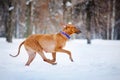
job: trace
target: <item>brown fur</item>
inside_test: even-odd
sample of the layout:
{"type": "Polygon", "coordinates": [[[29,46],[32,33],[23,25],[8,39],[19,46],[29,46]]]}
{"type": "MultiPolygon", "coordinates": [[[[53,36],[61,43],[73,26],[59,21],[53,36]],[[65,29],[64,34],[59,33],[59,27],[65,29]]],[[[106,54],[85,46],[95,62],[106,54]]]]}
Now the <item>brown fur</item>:
{"type": "MultiPolygon", "coordinates": [[[[32,62],[36,55],[37,52],[42,58],[45,62],[55,65],[56,63],[55,64],[56,58],[56,52],[62,52],[68,54],[71,61],[73,61],[71,54],[71,52],[62,48],[65,46],[66,42],[68,39],[66,36],[60,33],[56,33],[58,34],[36,34],[29,36],[26,40],[21,43],[18,50],[18,54],[14,56],[10,54],[10,56],[15,57],[17,57],[19,55],[21,46],[24,44],[24,46],[27,52],[29,57],[28,56],[28,60],[26,64],[24,65],[29,66],[31,62],[32,62]],[[46,57],[43,52],[43,51],[47,52],[52,53],[52,55],[53,59],[51,60],[46,58],[46,57]]],[[[73,25],[71,24],[67,24],[65,28],[62,30],[69,35],[73,34],[74,33],[80,33],[81,31],[73,25]]]]}

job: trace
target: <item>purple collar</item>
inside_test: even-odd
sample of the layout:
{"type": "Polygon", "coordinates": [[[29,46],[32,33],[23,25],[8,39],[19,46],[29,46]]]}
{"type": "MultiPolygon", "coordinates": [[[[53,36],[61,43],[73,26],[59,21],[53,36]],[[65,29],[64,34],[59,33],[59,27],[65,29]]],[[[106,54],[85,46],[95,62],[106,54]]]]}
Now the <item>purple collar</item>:
{"type": "Polygon", "coordinates": [[[70,36],[66,33],[62,31],[59,32],[64,35],[66,38],[70,39],[70,36]]]}

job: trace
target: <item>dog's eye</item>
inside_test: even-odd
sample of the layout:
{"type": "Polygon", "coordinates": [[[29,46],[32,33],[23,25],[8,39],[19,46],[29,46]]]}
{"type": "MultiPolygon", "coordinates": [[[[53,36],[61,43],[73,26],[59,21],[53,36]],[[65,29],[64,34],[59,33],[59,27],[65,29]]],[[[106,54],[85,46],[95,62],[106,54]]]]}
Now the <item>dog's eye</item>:
{"type": "Polygon", "coordinates": [[[66,26],[66,29],[70,28],[70,26],[66,26]]]}
{"type": "Polygon", "coordinates": [[[65,28],[66,29],[68,29],[67,25],[65,28]]]}

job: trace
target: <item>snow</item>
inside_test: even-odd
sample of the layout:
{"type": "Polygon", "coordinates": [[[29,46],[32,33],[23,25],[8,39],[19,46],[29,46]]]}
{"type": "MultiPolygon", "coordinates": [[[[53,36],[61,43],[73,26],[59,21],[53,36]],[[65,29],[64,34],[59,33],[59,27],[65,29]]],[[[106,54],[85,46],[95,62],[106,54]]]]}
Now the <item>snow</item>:
{"type": "Polygon", "coordinates": [[[68,24],[72,24],[72,22],[68,22],[68,24]]]}
{"type": "Polygon", "coordinates": [[[14,9],[14,6],[11,6],[11,8],[10,6],[8,10],[11,11],[14,9]]]}
{"type": "Polygon", "coordinates": [[[32,2],[32,0],[28,0],[26,3],[26,5],[27,5],[31,4],[29,3],[32,2]]]}
{"type": "MultiPolygon", "coordinates": [[[[60,53],[57,54],[57,65],[53,65],[43,62],[40,56],[38,54],[36,57],[29,67],[24,66],[25,62],[26,63],[28,55],[27,55],[25,50],[23,46],[22,46],[20,55],[16,58],[13,58],[8,55],[11,54],[17,54],[17,50],[19,45],[24,39],[15,39],[14,38],[13,43],[7,43],[4,38],[0,38],[0,80],[120,80],[120,41],[116,41],[98,40],[92,40],[92,44],[89,44],[91,45],[86,44],[86,40],[71,40],[67,42],[65,49],[70,50],[72,53],[72,57],[73,55],[74,62],[71,62],[66,54],[60,53]]],[[[49,58],[51,58],[51,54],[47,53],[46,56],[49,58]]]]}
{"type": "Polygon", "coordinates": [[[66,4],[67,8],[68,7],[72,6],[72,3],[68,1],[66,4]]]}

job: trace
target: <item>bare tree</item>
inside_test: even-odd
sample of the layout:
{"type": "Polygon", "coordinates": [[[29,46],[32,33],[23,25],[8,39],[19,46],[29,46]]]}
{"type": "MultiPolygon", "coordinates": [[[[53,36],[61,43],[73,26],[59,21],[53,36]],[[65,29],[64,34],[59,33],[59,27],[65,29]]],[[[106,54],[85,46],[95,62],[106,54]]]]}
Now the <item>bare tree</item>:
{"type": "Polygon", "coordinates": [[[7,0],[9,1],[4,4],[8,4],[6,6],[8,5],[7,10],[8,8],[8,16],[9,14],[8,19],[6,14],[6,17],[7,21],[6,22],[6,41],[8,42],[12,42],[13,31],[12,20],[12,12],[14,8],[13,5],[13,0],[7,0]]]}
{"type": "Polygon", "coordinates": [[[26,3],[26,32],[25,37],[27,37],[32,34],[32,28],[33,30],[31,19],[31,10],[32,4],[32,0],[27,0],[26,3]]]}
{"type": "Polygon", "coordinates": [[[71,0],[63,0],[63,12],[64,16],[63,14],[63,20],[65,24],[70,23],[68,22],[72,22],[72,5],[71,0]]]}
{"type": "Polygon", "coordinates": [[[109,39],[110,35],[110,13],[111,15],[110,10],[110,6],[111,4],[109,0],[107,6],[108,4],[108,15],[106,16],[107,18],[107,39],[109,39]]]}
{"type": "Polygon", "coordinates": [[[86,25],[87,35],[86,36],[88,45],[89,44],[91,44],[91,20],[93,9],[92,7],[94,6],[94,0],[90,0],[86,2],[86,25]]]}
{"type": "Polygon", "coordinates": [[[113,4],[112,2],[113,6],[112,13],[112,23],[111,30],[112,28],[111,34],[111,38],[113,41],[114,37],[114,33],[115,21],[115,10],[116,0],[113,0],[113,4]]]}
{"type": "Polygon", "coordinates": [[[34,33],[52,33],[60,30],[63,27],[59,27],[62,25],[60,24],[66,24],[69,22],[71,22],[76,25],[80,27],[82,31],[82,34],[78,35],[74,35],[76,39],[77,38],[82,38],[87,39],[87,43],[90,43],[90,40],[95,38],[100,39],[120,39],[119,37],[120,33],[119,31],[120,27],[119,26],[120,22],[119,17],[120,19],[120,7],[119,5],[120,1],[118,0],[0,0],[0,3],[2,7],[0,7],[0,31],[0,35],[5,36],[6,34],[6,39],[7,41],[12,42],[13,31],[16,38],[22,38],[31,34],[32,34],[33,28],[34,26],[34,33]],[[14,8],[13,6],[14,4],[14,8]],[[14,32],[13,30],[14,28],[14,32]]]}

